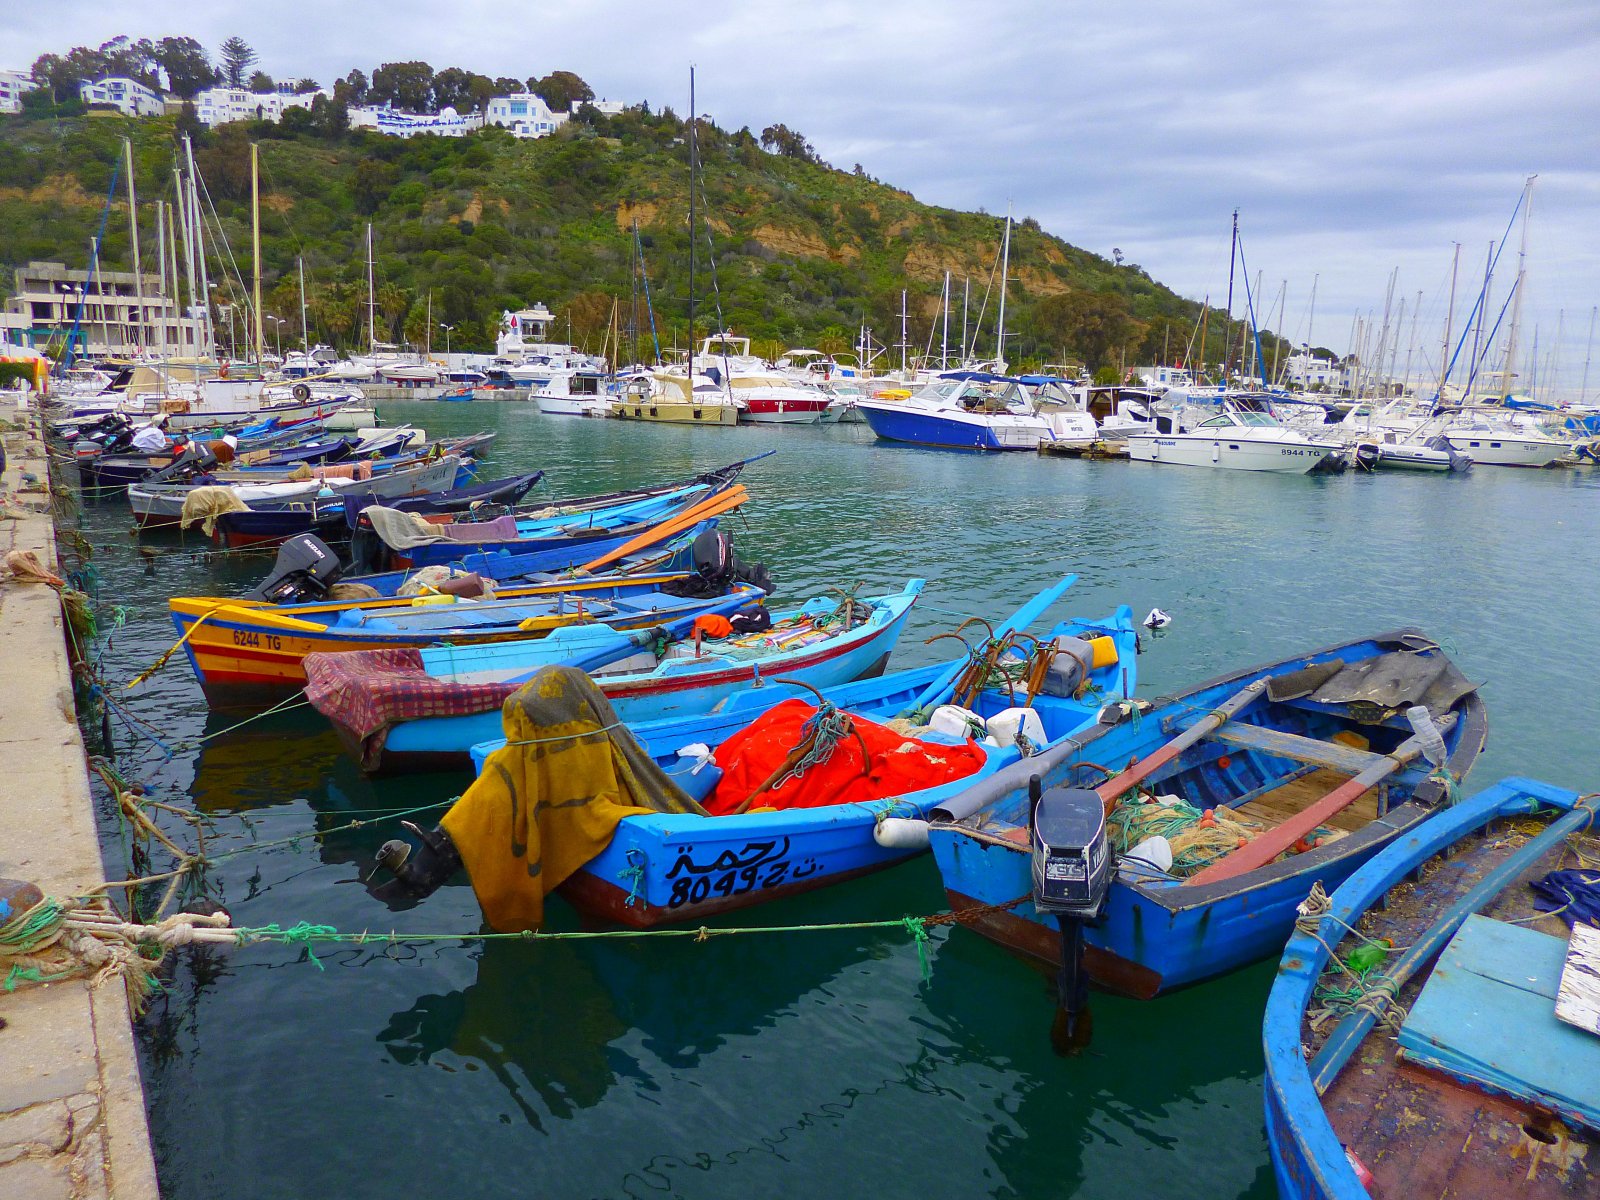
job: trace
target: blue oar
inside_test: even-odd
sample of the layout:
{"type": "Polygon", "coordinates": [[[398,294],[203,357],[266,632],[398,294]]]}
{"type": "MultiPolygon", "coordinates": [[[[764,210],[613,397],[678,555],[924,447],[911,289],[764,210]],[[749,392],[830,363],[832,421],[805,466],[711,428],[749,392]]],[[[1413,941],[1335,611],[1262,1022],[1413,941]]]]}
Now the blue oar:
{"type": "MultiPolygon", "coordinates": [[[[1009,633],[1024,630],[1036,620],[1077,581],[1077,574],[1070,574],[1055,585],[1041,592],[1011,615],[996,631],[996,637],[1003,637],[1009,633]]],[[[924,690],[907,711],[926,711],[948,700],[961,673],[968,663],[964,658],[953,664],[924,690]]]]}
{"type": "MultiPolygon", "coordinates": [[[[628,633],[619,633],[616,640],[582,652],[562,661],[559,665],[589,672],[626,657],[637,649],[651,644],[660,635],[670,641],[679,639],[691,633],[696,619],[708,615],[730,615],[761,598],[742,588],[739,592],[711,606],[658,625],[644,628],[628,633]]],[[[537,671],[530,671],[508,679],[507,683],[519,685],[527,682],[537,671]]]]}

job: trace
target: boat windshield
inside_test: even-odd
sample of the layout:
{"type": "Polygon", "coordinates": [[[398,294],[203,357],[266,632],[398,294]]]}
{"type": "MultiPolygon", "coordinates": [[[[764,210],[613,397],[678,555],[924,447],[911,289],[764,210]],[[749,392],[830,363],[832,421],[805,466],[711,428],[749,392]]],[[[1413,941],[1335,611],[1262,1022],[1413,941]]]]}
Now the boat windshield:
{"type": "Polygon", "coordinates": [[[1268,414],[1256,412],[1237,413],[1237,420],[1239,424],[1250,427],[1267,428],[1278,428],[1280,423],[1274,418],[1268,414]]]}

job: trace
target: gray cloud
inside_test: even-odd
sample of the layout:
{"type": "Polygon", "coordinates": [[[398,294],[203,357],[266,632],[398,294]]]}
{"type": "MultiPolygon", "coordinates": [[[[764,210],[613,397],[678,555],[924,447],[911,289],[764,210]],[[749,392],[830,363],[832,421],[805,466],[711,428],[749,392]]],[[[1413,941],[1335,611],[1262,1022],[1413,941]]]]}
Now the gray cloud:
{"type": "MultiPolygon", "coordinates": [[[[1463,243],[1463,279],[1474,279],[1489,239],[1500,236],[1526,174],[1538,172],[1523,339],[1537,322],[1545,346],[1565,309],[1564,359],[1575,387],[1591,305],[1600,299],[1600,72],[1600,10],[1589,0],[1530,0],[1512,10],[1490,0],[1460,0],[1448,6],[1357,0],[1280,5],[1134,0],[1118,5],[887,0],[876,4],[747,2],[713,9],[625,0],[514,9],[480,0],[456,3],[218,4],[201,9],[159,0],[120,17],[86,0],[66,0],[8,15],[7,65],[26,65],[37,53],[114,36],[189,33],[211,47],[235,32],[256,46],[269,73],[328,81],[352,68],[411,58],[519,77],[572,68],[606,97],[686,107],[686,65],[697,63],[700,107],[728,127],[783,122],[804,132],[824,156],[848,169],[854,163],[934,204],[1035,216],[1051,231],[1101,254],[1116,246],[1162,281],[1195,298],[1226,291],[1229,213],[1238,206],[1250,267],[1266,277],[1264,306],[1288,280],[1286,331],[1291,333],[1318,276],[1318,340],[1342,349],[1353,314],[1381,310],[1390,272],[1399,267],[1398,296],[1424,292],[1423,321],[1441,322],[1452,242],[1463,243]]],[[[1513,275],[1504,267],[1496,291],[1503,297],[1513,275]]]]}

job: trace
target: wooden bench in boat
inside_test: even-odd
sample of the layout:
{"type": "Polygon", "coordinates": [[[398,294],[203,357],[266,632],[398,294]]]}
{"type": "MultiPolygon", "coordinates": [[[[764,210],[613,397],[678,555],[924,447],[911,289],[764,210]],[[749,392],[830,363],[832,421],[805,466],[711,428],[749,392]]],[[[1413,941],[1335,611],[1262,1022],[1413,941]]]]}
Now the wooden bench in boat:
{"type": "Polygon", "coordinates": [[[1235,721],[1227,723],[1206,735],[1205,739],[1337,771],[1353,776],[1383,760],[1385,756],[1334,741],[1310,738],[1280,730],[1235,721]]]}

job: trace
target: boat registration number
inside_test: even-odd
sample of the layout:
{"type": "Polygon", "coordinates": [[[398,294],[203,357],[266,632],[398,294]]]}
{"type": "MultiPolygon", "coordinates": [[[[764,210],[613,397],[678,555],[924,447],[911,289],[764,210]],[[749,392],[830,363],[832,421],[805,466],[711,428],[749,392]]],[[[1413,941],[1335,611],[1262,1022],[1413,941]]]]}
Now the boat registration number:
{"type": "Polygon", "coordinates": [[[282,640],[280,635],[264,634],[254,631],[232,630],[233,645],[241,647],[264,648],[275,651],[282,649],[282,640]]]}
{"type": "Polygon", "coordinates": [[[671,883],[667,907],[673,909],[704,902],[714,897],[726,898],[778,887],[808,878],[822,869],[820,864],[810,857],[791,859],[789,838],[753,840],[736,849],[721,848],[710,862],[697,862],[691,849],[681,850],[666,877],[671,883]]]}

